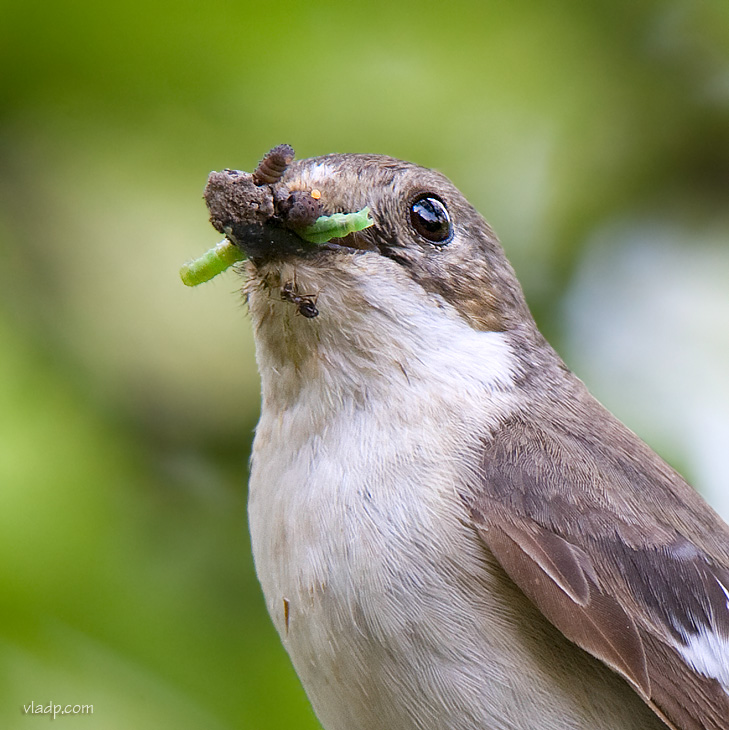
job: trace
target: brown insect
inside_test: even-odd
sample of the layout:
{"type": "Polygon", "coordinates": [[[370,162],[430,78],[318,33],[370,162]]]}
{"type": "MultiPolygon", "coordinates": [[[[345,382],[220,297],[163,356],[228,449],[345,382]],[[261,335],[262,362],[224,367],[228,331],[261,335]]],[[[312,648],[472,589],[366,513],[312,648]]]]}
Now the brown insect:
{"type": "Polygon", "coordinates": [[[305,191],[293,191],[287,199],[280,204],[279,209],[282,215],[285,219],[286,226],[295,230],[298,228],[304,228],[314,223],[322,214],[322,206],[320,200],[321,194],[316,191],[307,192],[305,191]],[[318,193],[319,197],[314,196],[314,192],[318,193]]]}
{"type": "Polygon", "coordinates": [[[289,281],[281,289],[281,298],[297,306],[298,313],[306,318],[311,319],[319,315],[319,311],[316,306],[318,295],[310,294],[297,294],[295,281],[289,281]]]}
{"type": "Polygon", "coordinates": [[[293,161],[295,154],[294,150],[289,144],[281,144],[270,150],[262,159],[252,174],[254,183],[259,186],[265,184],[275,184],[280,180],[289,164],[293,161]]]}

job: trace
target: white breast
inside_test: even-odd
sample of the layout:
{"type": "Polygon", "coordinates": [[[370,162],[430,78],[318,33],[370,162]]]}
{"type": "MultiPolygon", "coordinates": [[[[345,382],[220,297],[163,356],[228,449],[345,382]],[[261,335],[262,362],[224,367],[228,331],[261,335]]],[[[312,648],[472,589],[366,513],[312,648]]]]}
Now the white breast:
{"type": "Polygon", "coordinates": [[[617,676],[568,644],[535,610],[495,564],[471,530],[458,490],[477,475],[480,436],[517,407],[513,382],[517,369],[506,334],[476,332],[447,310],[435,317],[432,302],[401,301],[389,311],[401,311],[407,325],[397,332],[385,309],[367,314],[372,328],[362,340],[375,345],[372,352],[358,351],[357,332],[348,331],[357,313],[331,327],[338,310],[334,302],[319,299],[320,318],[310,321],[253,302],[264,397],[252,458],[249,512],[255,562],[270,614],[325,730],[475,730],[479,728],[525,730],[540,716],[540,729],[644,730],[663,726],[617,676]],[[285,361],[280,352],[298,352],[296,342],[281,346],[280,338],[297,339],[306,328],[319,349],[314,359],[285,361]],[[349,346],[328,340],[332,332],[350,338],[349,346]],[[261,333],[263,325],[281,329],[261,333]]]}

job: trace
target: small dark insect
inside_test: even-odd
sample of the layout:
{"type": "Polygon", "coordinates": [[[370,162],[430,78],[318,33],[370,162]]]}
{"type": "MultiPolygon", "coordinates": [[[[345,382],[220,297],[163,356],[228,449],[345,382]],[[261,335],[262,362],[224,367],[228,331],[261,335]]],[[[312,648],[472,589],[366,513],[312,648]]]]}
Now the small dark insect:
{"type": "Polygon", "coordinates": [[[280,180],[289,164],[293,161],[295,153],[292,147],[287,144],[281,144],[270,150],[262,159],[252,174],[254,183],[259,186],[265,184],[275,184],[280,180]]]}
{"type": "Polygon", "coordinates": [[[296,287],[295,282],[287,282],[281,289],[281,297],[284,301],[288,301],[297,306],[299,314],[309,319],[314,318],[319,315],[319,311],[316,306],[318,295],[308,294],[301,295],[296,292],[296,287]]]}
{"type": "Polygon", "coordinates": [[[313,197],[312,192],[304,191],[294,191],[287,200],[282,203],[280,208],[285,217],[285,225],[293,229],[304,228],[313,224],[322,214],[322,206],[319,198],[313,197]]]}

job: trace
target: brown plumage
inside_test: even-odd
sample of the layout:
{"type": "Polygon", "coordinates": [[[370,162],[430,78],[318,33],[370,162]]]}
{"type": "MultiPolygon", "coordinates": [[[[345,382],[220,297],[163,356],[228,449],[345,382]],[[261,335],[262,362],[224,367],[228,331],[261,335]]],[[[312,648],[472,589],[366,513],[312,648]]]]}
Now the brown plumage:
{"type": "Polygon", "coordinates": [[[461,494],[471,508],[477,531],[512,579],[565,636],[624,676],[669,727],[685,730],[725,730],[729,725],[729,697],[718,681],[693,671],[679,651],[704,631],[729,639],[729,612],[723,586],[729,586],[729,529],[692,488],[641,441],[597,403],[574,377],[567,377],[561,402],[546,397],[529,417],[510,419],[484,443],[481,483],[461,494]]]}

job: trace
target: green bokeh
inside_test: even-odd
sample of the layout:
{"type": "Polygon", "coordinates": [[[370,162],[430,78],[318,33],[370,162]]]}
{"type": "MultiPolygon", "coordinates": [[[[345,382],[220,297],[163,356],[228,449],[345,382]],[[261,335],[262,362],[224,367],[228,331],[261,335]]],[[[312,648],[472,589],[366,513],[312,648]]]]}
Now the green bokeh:
{"type": "Polygon", "coordinates": [[[725,231],[729,178],[729,3],[648,0],[370,3],[129,2],[110,6],[96,2],[8,3],[0,6],[0,366],[0,728],[30,728],[47,719],[22,715],[24,703],[92,703],[94,716],[58,718],[61,728],[314,728],[318,726],[269,622],[253,572],[245,522],[246,462],[258,409],[258,385],[251,337],[232,271],[191,292],[179,283],[178,267],[216,242],[201,196],[208,171],[225,167],[252,168],[267,149],[280,142],[292,143],[300,157],[335,152],[381,152],[439,168],[458,185],[499,231],[542,327],[559,344],[561,299],[591,232],[606,220],[646,210],[686,221],[709,219],[725,231]]]}

